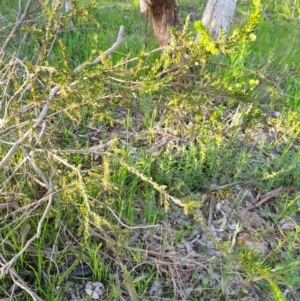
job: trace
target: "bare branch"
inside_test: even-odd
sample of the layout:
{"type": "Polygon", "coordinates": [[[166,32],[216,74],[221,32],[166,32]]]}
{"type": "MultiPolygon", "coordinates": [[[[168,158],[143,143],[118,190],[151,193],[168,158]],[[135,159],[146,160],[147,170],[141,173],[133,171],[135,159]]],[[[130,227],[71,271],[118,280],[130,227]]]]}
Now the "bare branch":
{"type": "Polygon", "coordinates": [[[23,279],[19,276],[15,270],[11,268],[10,270],[10,274],[15,284],[16,285],[27,292],[32,298],[35,301],[45,301],[37,295],[33,290],[29,288],[23,279]]]}
{"type": "Polygon", "coordinates": [[[291,186],[287,188],[285,188],[281,186],[281,187],[278,188],[270,191],[267,193],[261,196],[260,197],[257,203],[251,206],[245,208],[245,211],[249,211],[260,207],[266,202],[272,198],[273,198],[280,194],[288,192],[292,192],[296,189],[295,188],[291,186]]]}
{"type": "Polygon", "coordinates": [[[0,163],[0,169],[2,169],[13,155],[15,154],[19,147],[29,136],[32,132],[32,130],[36,129],[38,127],[45,117],[49,108],[49,101],[47,101],[47,102],[44,106],[42,111],[39,117],[34,124],[31,130],[30,128],[22,137],[17,140],[11,148],[10,150],[5,156],[0,163]]]}
{"type": "MultiPolygon", "coordinates": [[[[121,224],[124,227],[131,230],[138,229],[143,229],[156,228],[160,226],[160,224],[148,225],[140,225],[132,227],[127,225],[121,220],[110,206],[106,206],[106,207],[112,214],[116,219],[120,225],[121,224]]],[[[94,197],[93,199],[95,200],[94,197]]]]}
{"type": "Polygon", "coordinates": [[[15,153],[18,149],[21,144],[27,139],[32,132],[32,130],[34,130],[39,126],[46,116],[47,113],[49,108],[49,104],[50,102],[58,92],[60,90],[60,86],[55,86],[55,87],[51,89],[48,100],[44,106],[42,111],[39,117],[36,121],[32,127],[32,129],[30,129],[18,140],[15,143],[11,148],[10,150],[5,156],[0,163],[0,169],[2,169],[9,160],[15,153]]]}
{"type": "Polygon", "coordinates": [[[34,1],[35,0],[28,0],[28,1],[25,8],[23,13],[19,20],[16,23],[14,27],[11,31],[9,35],[3,44],[3,45],[0,51],[0,54],[4,55],[12,39],[15,35],[18,30],[27,17],[31,6],[34,1]]]}
{"type": "Polygon", "coordinates": [[[119,32],[116,40],[114,44],[108,49],[106,51],[96,58],[91,62],[85,62],[77,67],[75,69],[73,72],[75,74],[79,73],[84,67],[90,65],[94,65],[100,63],[105,57],[110,55],[111,54],[112,54],[122,41],[123,40],[125,27],[122,25],[119,30],[119,32]]]}
{"type": "MultiPolygon", "coordinates": [[[[50,189],[49,190],[50,194],[49,195],[49,199],[45,210],[38,224],[36,234],[26,242],[25,246],[9,261],[2,266],[0,270],[0,279],[1,279],[10,271],[13,264],[17,261],[19,257],[23,255],[29,247],[33,241],[40,237],[43,223],[47,216],[49,212],[52,205],[53,199],[54,194],[52,190],[52,176],[50,176],[49,181],[49,185],[50,189]]],[[[38,299],[36,300],[40,300],[42,299],[38,299]]]]}
{"type": "Polygon", "coordinates": [[[42,180],[43,182],[43,186],[49,190],[50,188],[48,180],[45,175],[40,168],[32,158],[25,148],[21,146],[20,148],[25,158],[27,158],[30,163],[35,171],[39,176],[42,180]]]}
{"type": "MultiPolygon", "coordinates": [[[[61,89],[62,88],[58,85],[51,89],[51,90],[47,101],[43,108],[43,109],[39,117],[34,124],[32,128],[27,131],[23,136],[16,141],[9,151],[5,156],[0,163],[0,170],[6,165],[9,160],[15,153],[23,142],[27,139],[32,132],[34,130],[38,127],[46,116],[47,112],[49,108],[50,101],[54,98],[54,96],[58,94],[61,89]]],[[[115,51],[115,50],[123,40],[125,27],[122,25],[119,30],[117,38],[114,44],[102,54],[96,58],[91,62],[86,62],[80,65],[75,69],[73,73],[76,74],[80,72],[85,66],[98,64],[103,58],[109,55],[115,51]]],[[[71,89],[76,88],[76,83],[72,83],[70,86],[71,89]]],[[[22,16],[20,20],[24,17],[22,16]]],[[[24,12],[23,16],[26,13],[24,12]]],[[[32,1],[30,0],[28,3],[32,1]]],[[[3,46],[2,49],[3,52],[3,46]]]]}

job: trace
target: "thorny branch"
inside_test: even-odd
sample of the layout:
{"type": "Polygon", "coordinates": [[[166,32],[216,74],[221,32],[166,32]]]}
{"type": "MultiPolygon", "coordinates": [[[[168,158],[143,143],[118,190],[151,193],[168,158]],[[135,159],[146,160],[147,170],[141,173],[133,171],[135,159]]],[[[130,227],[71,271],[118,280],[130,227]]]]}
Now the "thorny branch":
{"type": "MultiPolygon", "coordinates": [[[[56,85],[51,89],[47,98],[45,101],[41,112],[37,119],[32,121],[33,125],[19,138],[13,143],[9,151],[0,162],[0,169],[4,168],[11,158],[17,151],[20,147],[24,155],[25,160],[29,160],[33,168],[43,181],[43,185],[48,191],[49,196],[47,197],[48,201],[42,216],[38,223],[36,234],[29,239],[23,248],[8,261],[1,254],[0,280],[9,273],[15,284],[17,286],[23,289],[31,296],[33,300],[39,301],[43,301],[35,292],[30,289],[18,275],[13,268],[13,266],[16,262],[28,249],[33,242],[40,237],[43,223],[47,217],[53,202],[54,195],[52,183],[52,176],[48,179],[39,167],[30,156],[26,150],[22,145],[42,123],[46,117],[52,100],[61,90],[61,85],[56,85]]],[[[21,9],[19,12],[20,17],[4,43],[0,50],[0,57],[3,58],[11,41],[20,27],[27,17],[31,6],[34,0],[29,0],[21,16],[21,9]]],[[[121,25],[117,39],[113,45],[103,53],[91,62],[87,62],[79,66],[74,70],[74,74],[79,73],[86,65],[94,65],[100,63],[103,58],[113,53],[122,41],[124,34],[124,26],[121,25]]],[[[6,203],[2,205],[6,208],[11,204],[6,203]]]]}
{"type": "MultiPolygon", "coordinates": [[[[46,116],[47,113],[49,108],[49,103],[50,101],[54,96],[51,98],[51,93],[50,91],[50,96],[48,100],[44,106],[42,111],[39,117],[34,124],[32,128],[32,129],[27,130],[27,131],[22,137],[17,140],[11,148],[10,150],[5,156],[0,163],[0,169],[2,169],[10,159],[16,152],[21,144],[29,137],[32,132],[32,130],[34,130],[39,126],[46,116]]],[[[52,91],[54,88],[50,90],[52,91]]]]}
{"type": "MultiPolygon", "coordinates": [[[[48,111],[51,100],[59,93],[61,89],[60,85],[56,85],[56,86],[52,88],[49,94],[48,99],[44,106],[42,111],[39,117],[34,124],[32,128],[27,131],[23,136],[16,141],[9,151],[5,156],[0,163],[0,170],[6,165],[9,160],[16,152],[23,142],[29,137],[33,130],[35,130],[42,122],[45,118],[48,111]]],[[[90,65],[94,65],[100,63],[103,58],[109,55],[114,52],[119,45],[123,39],[125,29],[123,25],[120,28],[119,33],[115,42],[112,47],[107,50],[102,54],[96,58],[91,62],[86,62],[80,65],[74,70],[74,74],[79,73],[85,66],[90,65]]],[[[74,88],[74,84],[71,84],[71,88],[74,88]]],[[[3,51],[3,46],[1,50],[3,51]]]]}

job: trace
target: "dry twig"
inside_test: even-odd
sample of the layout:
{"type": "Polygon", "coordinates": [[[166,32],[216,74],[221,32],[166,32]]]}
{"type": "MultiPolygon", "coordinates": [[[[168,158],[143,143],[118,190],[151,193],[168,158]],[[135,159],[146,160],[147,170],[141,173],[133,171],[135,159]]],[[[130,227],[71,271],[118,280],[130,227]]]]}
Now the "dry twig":
{"type": "MultiPolygon", "coordinates": [[[[39,117],[34,124],[32,128],[32,129],[29,129],[22,137],[17,140],[11,148],[10,150],[5,156],[0,163],[0,169],[2,169],[10,159],[16,152],[21,144],[29,137],[32,132],[32,130],[33,129],[34,130],[39,126],[46,116],[49,106],[50,96],[49,99],[44,106],[42,111],[39,117]]],[[[51,90],[52,91],[54,88],[51,90]]],[[[51,91],[50,94],[51,96],[51,91]]]]}
{"type": "Polygon", "coordinates": [[[247,211],[249,211],[258,208],[264,204],[266,202],[272,198],[276,197],[278,195],[286,192],[290,192],[294,191],[294,188],[292,187],[286,188],[280,187],[278,188],[273,190],[260,197],[258,202],[255,204],[244,209],[247,211]]]}
{"type": "Polygon", "coordinates": [[[52,205],[53,199],[54,194],[52,190],[52,175],[49,179],[49,199],[45,210],[38,224],[36,234],[26,242],[25,246],[15,255],[13,257],[10,261],[4,263],[0,270],[0,279],[1,279],[9,272],[11,272],[11,269],[13,265],[18,259],[18,258],[24,254],[31,244],[35,240],[40,237],[43,223],[47,216],[49,212],[52,205]]]}
{"type": "MultiPolygon", "coordinates": [[[[22,24],[26,19],[29,13],[30,8],[32,4],[36,0],[28,0],[26,6],[22,15],[17,22],[11,31],[9,35],[6,39],[0,51],[0,54],[4,55],[11,41],[15,35],[22,24]]],[[[20,14],[20,11],[19,12],[20,14]]]]}
{"type": "Polygon", "coordinates": [[[28,293],[32,298],[32,300],[37,301],[45,301],[37,295],[33,290],[29,288],[25,282],[17,273],[12,267],[10,270],[10,275],[13,280],[15,285],[19,287],[28,293]]]}
{"type": "Polygon", "coordinates": [[[72,72],[75,74],[79,73],[83,68],[89,65],[94,65],[99,63],[106,57],[113,53],[122,41],[123,40],[125,27],[122,25],[119,30],[119,32],[117,38],[115,42],[112,46],[99,56],[95,58],[92,62],[87,61],[75,68],[76,69],[72,72]]]}

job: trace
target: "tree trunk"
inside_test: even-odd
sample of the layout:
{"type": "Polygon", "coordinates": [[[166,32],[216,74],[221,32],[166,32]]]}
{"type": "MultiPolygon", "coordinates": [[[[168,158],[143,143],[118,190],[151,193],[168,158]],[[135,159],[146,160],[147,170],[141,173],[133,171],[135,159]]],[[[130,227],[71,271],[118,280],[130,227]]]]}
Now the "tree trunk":
{"type": "Polygon", "coordinates": [[[170,36],[169,31],[169,27],[176,26],[180,29],[181,25],[178,14],[178,7],[177,0],[140,0],[141,13],[149,11],[151,16],[153,28],[154,33],[158,42],[160,46],[167,46],[169,41],[170,36]]]}
{"type": "MultiPolygon", "coordinates": [[[[168,27],[173,26],[181,27],[181,26],[178,14],[178,5],[177,0],[140,0],[141,13],[150,12],[155,36],[160,46],[167,46],[170,37],[168,27]]],[[[217,39],[222,30],[224,33],[224,37],[226,37],[228,33],[232,19],[236,6],[237,0],[208,0],[202,19],[203,24],[213,39],[217,39]]],[[[196,40],[197,40],[201,37],[198,33],[196,40]]]]}
{"type": "MultiPolygon", "coordinates": [[[[216,40],[221,32],[222,30],[224,33],[225,38],[228,34],[231,22],[235,11],[237,0],[208,0],[202,17],[202,21],[205,27],[209,33],[212,39],[216,40]]],[[[200,35],[198,33],[196,40],[199,40],[200,35]]]]}

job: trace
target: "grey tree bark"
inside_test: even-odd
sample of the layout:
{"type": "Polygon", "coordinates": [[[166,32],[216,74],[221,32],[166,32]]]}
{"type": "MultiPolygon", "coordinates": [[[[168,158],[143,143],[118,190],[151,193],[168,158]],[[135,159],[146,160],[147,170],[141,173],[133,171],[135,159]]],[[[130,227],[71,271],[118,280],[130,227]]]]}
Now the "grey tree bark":
{"type": "MultiPolygon", "coordinates": [[[[236,7],[237,0],[208,0],[202,17],[202,21],[205,27],[209,33],[212,39],[217,39],[222,30],[224,34],[223,38],[227,36],[229,31],[231,22],[235,11],[236,7]]],[[[199,33],[196,39],[196,41],[199,37],[199,33]]]]}

